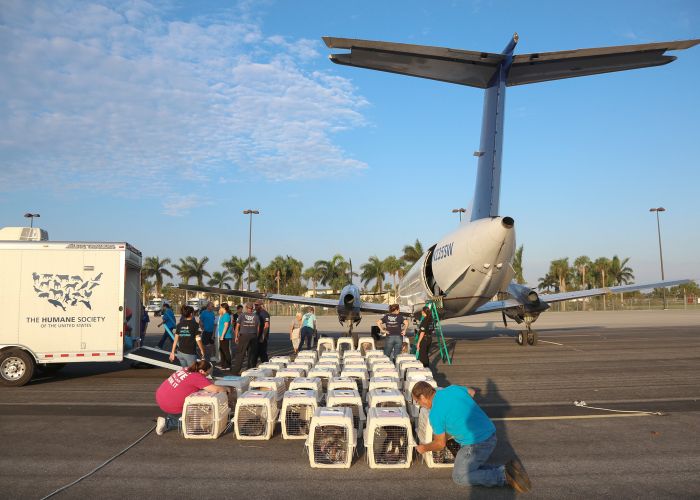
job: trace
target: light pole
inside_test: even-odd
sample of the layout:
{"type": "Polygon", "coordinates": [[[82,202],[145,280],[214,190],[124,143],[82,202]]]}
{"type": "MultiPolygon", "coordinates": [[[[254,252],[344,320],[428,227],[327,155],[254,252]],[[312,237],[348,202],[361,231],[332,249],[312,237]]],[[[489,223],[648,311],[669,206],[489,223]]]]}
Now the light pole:
{"type": "Polygon", "coordinates": [[[40,214],[36,213],[37,214],[29,213],[25,213],[24,216],[25,218],[29,218],[30,220],[30,228],[33,228],[33,218],[37,218],[40,217],[40,214]]]}
{"type": "MultiPolygon", "coordinates": [[[[660,229],[660,223],[659,212],[664,212],[667,210],[661,206],[657,208],[650,208],[649,211],[652,212],[656,212],[657,224],[658,239],[659,247],[660,261],[661,273],[662,281],[665,280],[662,249],[660,229]]],[[[666,288],[664,287],[662,288],[663,296],[663,309],[667,311],[666,288]]]]}
{"type": "Polygon", "coordinates": [[[460,224],[462,219],[462,214],[466,212],[466,209],[464,208],[455,208],[457,209],[452,209],[452,213],[459,213],[459,218],[460,224]]]}
{"type": "Polygon", "coordinates": [[[261,213],[257,210],[247,209],[243,211],[243,215],[249,215],[250,219],[249,220],[249,253],[248,262],[247,285],[247,290],[250,291],[251,273],[252,244],[252,216],[261,213]]]}

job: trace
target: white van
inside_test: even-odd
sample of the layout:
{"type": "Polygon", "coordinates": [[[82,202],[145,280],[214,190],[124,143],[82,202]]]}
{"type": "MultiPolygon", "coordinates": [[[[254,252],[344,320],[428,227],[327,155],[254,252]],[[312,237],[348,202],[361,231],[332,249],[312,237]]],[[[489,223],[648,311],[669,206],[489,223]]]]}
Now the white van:
{"type": "Polygon", "coordinates": [[[166,304],[170,305],[169,300],[162,298],[154,298],[149,301],[145,307],[145,311],[154,313],[154,316],[160,316],[163,306],[166,304]]]}
{"type": "Polygon", "coordinates": [[[81,242],[9,241],[0,241],[0,303],[7,312],[0,333],[0,384],[17,386],[26,384],[32,377],[37,367],[49,367],[70,362],[122,362],[126,334],[137,340],[140,334],[141,299],[140,274],[142,256],[138,250],[125,242],[81,242]],[[127,322],[127,310],[132,312],[127,322]]]}
{"type": "Polygon", "coordinates": [[[187,300],[187,305],[193,307],[194,311],[198,312],[206,307],[209,301],[207,299],[199,298],[191,298],[187,300]]]}

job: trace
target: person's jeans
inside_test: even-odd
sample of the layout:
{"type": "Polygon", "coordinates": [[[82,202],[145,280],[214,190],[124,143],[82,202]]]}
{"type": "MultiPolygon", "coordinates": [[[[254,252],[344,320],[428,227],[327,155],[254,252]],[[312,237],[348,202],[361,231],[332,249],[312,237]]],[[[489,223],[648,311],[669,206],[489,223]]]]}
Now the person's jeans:
{"type": "Polygon", "coordinates": [[[163,349],[166,341],[167,340],[173,341],[173,339],[170,335],[168,331],[164,325],[164,331],[162,336],[158,344],[158,349],[163,349]]]}
{"type": "Polygon", "coordinates": [[[256,334],[241,334],[239,337],[239,341],[236,347],[236,353],[231,370],[232,374],[240,375],[243,363],[243,359],[246,354],[248,354],[248,368],[254,367],[255,359],[257,356],[257,349],[258,339],[256,334]]]}
{"type": "Polygon", "coordinates": [[[165,430],[167,431],[180,428],[179,427],[179,420],[181,416],[181,414],[166,414],[166,428],[165,430]]]}
{"type": "Polygon", "coordinates": [[[400,354],[403,340],[403,336],[399,335],[388,335],[384,337],[384,347],[383,349],[384,355],[390,357],[391,360],[394,361],[396,356],[400,354]]]}
{"type": "Polygon", "coordinates": [[[186,354],[179,351],[176,351],[176,355],[182,367],[187,367],[196,362],[197,358],[196,354],[186,354]]]}
{"type": "Polygon", "coordinates": [[[506,485],[504,465],[491,465],[485,464],[495,448],[497,441],[496,432],[492,436],[482,442],[471,445],[463,445],[455,458],[454,467],[452,477],[454,482],[462,486],[477,485],[492,487],[506,485]]]}
{"type": "Polygon", "coordinates": [[[231,340],[229,339],[220,339],[219,349],[221,354],[221,359],[220,363],[222,367],[226,368],[230,368],[232,363],[230,346],[231,340]]]}
{"type": "Polygon", "coordinates": [[[420,341],[419,350],[419,357],[418,359],[422,362],[424,367],[429,367],[430,360],[429,358],[429,354],[432,341],[432,336],[424,335],[422,340],[420,341]]]}
{"type": "Polygon", "coordinates": [[[306,349],[311,351],[312,347],[314,333],[313,329],[307,326],[303,326],[300,331],[300,339],[299,349],[303,349],[304,342],[306,339],[306,349]]]}

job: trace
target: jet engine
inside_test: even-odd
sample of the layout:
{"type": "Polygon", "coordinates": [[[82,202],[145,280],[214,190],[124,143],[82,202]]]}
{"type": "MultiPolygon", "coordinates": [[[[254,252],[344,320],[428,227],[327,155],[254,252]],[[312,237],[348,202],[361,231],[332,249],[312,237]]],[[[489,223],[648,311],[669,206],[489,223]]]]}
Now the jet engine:
{"type": "Polygon", "coordinates": [[[349,321],[351,325],[353,324],[357,325],[361,319],[361,313],[360,308],[361,306],[360,291],[358,287],[354,285],[346,285],[341,291],[337,307],[338,318],[341,325],[344,325],[346,321],[349,321]]]}

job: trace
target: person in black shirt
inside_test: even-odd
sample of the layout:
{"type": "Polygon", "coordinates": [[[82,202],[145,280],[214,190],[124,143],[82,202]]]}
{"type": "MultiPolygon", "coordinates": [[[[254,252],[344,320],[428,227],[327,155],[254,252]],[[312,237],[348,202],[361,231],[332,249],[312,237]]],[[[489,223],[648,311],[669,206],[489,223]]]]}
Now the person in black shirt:
{"type": "Polygon", "coordinates": [[[417,349],[419,353],[419,360],[423,363],[424,367],[429,367],[429,353],[432,340],[432,336],[434,331],[434,327],[432,315],[430,310],[427,306],[422,308],[422,319],[419,326],[419,337],[417,343],[417,349]]]}
{"type": "Polygon", "coordinates": [[[180,363],[184,367],[188,367],[197,361],[197,348],[198,346],[203,360],[205,357],[205,350],[203,345],[198,323],[194,318],[194,309],[190,306],[183,306],[182,313],[183,318],[177,326],[173,346],[169,358],[171,362],[175,360],[177,348],[177,357],[180,363]]]}
{"type": "Polygon", "coordinates": [[[250,303],[246,303],[245,312],[239,315],[236,323],[235,336],[234,342],[237,346],[236,355],[231,370],[234,375],[240,375],[244,357],[248,352],[248,368],[254,368],[257,356],[259,326],[260,322],[259,316],[253,310],[253,305],[250,303]]]}
{"type": "Polygon", "coordinates": [[[385,315],[376,322],[381,331],[386,335],[384,339],[384,354],[389,357],[394,361],[396,356],[401,352],[402,343],[408,327],[408,320],[400,313],[398,304],[392,304],[389,308],[389,313],[385,315]]]}
{"type": "Polygon", "coordinates": [[[262,363],[269,361],[267,350],[270,325],[270,314],[264,309],[262,300],[257,300],[255,303],[255,309],[259,319],[259,327],[257,356],[255,361],[257,364],[257,359],[258,357],[262,363]]]}

